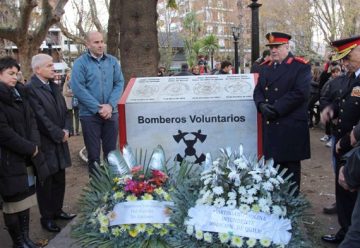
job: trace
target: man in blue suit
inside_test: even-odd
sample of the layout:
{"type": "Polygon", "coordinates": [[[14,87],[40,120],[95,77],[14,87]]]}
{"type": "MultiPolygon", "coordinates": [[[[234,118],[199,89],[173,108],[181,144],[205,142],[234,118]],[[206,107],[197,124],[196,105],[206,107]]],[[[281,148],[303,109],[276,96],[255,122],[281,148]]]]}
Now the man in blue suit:
{"type": "Polygon", "coordinates": [[[310,158],[310,139],[308,125],[307,104],[310,90],[311,76],[311,67],[301,58],[293,56],[289,49],[289,41],[292,37],[288,34],[277,32],[267,33],[266,37],[271,54],[271,59],[268,63],[264,64],[259,74],[259,79],[254,91],[254,100],[258,111],[262,116],[263,153],[266,159],[273,158],[276,164],[280,164],[280,170],[286,168],[287,172],[285,176],[293,173],[292,179],[298,187],[296,191],[296,196],[300,189],[301,167],[300,161],[306,159],[310,158]]]}

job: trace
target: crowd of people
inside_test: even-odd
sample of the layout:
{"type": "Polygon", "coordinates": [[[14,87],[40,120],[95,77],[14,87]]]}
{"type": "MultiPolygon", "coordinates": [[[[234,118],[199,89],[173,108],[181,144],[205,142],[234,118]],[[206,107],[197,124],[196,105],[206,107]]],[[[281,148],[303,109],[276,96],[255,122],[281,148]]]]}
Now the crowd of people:
{"type": "MultiPolygon", "coordinates": [[[[86,35],[87,51],[75,61],[72,71],[68,70],[62,90],[54,81],[55,76],[53,58],[41,53],[33,56],[31,63],[33,75],[27,82],[19,77],[20,66],[18,62],[10,57],[0,58],[0,194],[3,201],[2,208],[5,224],[15,247],[38,247],[29,237],[29,209],[37,204],[41,217],[41,225],[46,231],[59,232],[60,228],[56,223],[56,219],[70,220],[77,215],[62,211],[66,185],[65,170],[72,165],[68,143],[69,137],[80,133],[80,125],[88,155],[89,178],[95,173],[101,161],[101,149],[105,159],[109,152],[116,149],[118,133],[118,120],[117,103],[123,91],[124,83],[121,67],[116,58],[106,53],[103,35],[93,30],[86,35]]],[[[257,111],[262,117],[262,149],[266,160],[271,158],[283,169],[287,170],[284,176],[292,175],[294,195],[299,195],[301,182],[301,161],[310,158],[310,128],[320,122],[325,126],[325,133],[321,140],[329,143],[332,148],[332,159],[335,175],[336,203],[330,208],[324,208],[325,213],[337,213],[340,229],[336,234],[321,236],[325,242],[340,243],[341,248],[360,247],[360,201],[357,190],[360,185],[360,150],[358,144],[360,137],[360,36],[335,41],[331,43],[335,51],[326,62],[324,68],[316,64],[312,66],[301,57],[294,56],[291,52],[289,42],[292,36],[279,32],[271,32],[266,35],[267,47],[262,56],[253,66],[251,71],[259,75],[253,96],[257,111]]],[[[196,65],[191,68],[186,63],[182,64],[180,72],[174,76],[232,74],[232,62],[223,61],[210,70],[204,57],[201,57],[196,65]]],[[[158,76],[166,76],[166,69],[162,66],[158,72],[158,76]]]]}
{"type": "Polygon", "coordinates": [[[226,60],[216,63],[214,69],[210,70],[207,64],[207,61],[202,57],[201,56],[198,62],[198,63],[190,68],[189,67],[188,63],[182,63],[181,66],[180,71],[176,73],[166,73],[166,68],[164,67],[159,67],[158,71],[158,75],[159,77],[164,76],[193,76],[206,75],[227,74],[232,74],[233,72],[233,68],[232,63],[226,60]]]}
{"type": "Polygon", "coordinates": [[[29,248],[39,247],[29,237],[30,208],[37,205],[41,216],[40,221],[42,227],[49,232],[60,232],[60,228],[56,223],[56,219],[71,220],[77,215],[62,211],[66,186],[65,169],[71,166],[71,160],[68,142],[70,136],[79,134],[79,123],[80,119],[85,144],[88,152],[88,160],[89,176],[91,177],[100,161],[100,145],[106,158],[108,152],[116,149],[117,134],[118,130],[116,105],[123,91],[124,81],[118,60],[114,57],[103,52],[105,47],[102,34],[98,32],[89,32],[86,37],[87,51],[75,61],[71,76],[69,71],[62,89],[54,82],[55,74],[53,58],[46,54],[41,53],[32,57],[31,64],[33,75],[27,82],[19,81],[20,66],[16,60],[10,57],[0,58],[0,187],[0,193],[2,200],[2,210],[5,224],[13,243],[13,247],[22,248],[29,248]],[[73,113],[75,117],[75,129],[73,125],[73,113]]]}

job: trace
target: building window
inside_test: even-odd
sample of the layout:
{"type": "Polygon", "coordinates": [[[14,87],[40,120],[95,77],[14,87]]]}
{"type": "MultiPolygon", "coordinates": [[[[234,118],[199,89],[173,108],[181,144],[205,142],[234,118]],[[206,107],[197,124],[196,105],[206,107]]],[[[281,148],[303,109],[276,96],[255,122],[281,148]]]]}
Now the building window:
{"type": "Polygon", "coordinates": [[[225,46],[225,40],[223,39],[219,39],[219,44],[220,48],[224,48],[225,46]]]}
{"type": "Polygon", "coordinates": [[[208,9],[206,9],[205,16],[206,14],[206,19],[207,21],[211,20],[211,11],[208,9]]]}
{"type": "Polygon", "coordinates": [[[222,26],[218,26],[218,35],[223,35],[224,33],[224,27],[222,26]]]}
{"type": "Polygon", "coordinates": [[[212,34],[213,32],[213,27],[211,26],[207,26],[207,34],[212,34]]]}

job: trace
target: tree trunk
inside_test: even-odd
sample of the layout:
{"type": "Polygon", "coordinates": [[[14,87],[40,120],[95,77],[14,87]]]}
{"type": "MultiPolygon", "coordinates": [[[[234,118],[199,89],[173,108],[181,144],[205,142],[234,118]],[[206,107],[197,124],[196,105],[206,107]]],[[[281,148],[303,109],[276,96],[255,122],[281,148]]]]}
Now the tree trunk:
{"type": "Polygon", "coordinates": [[[18,44],[18,49],[19,61],[21,68],[22,73],[25,79],[28,80],[29,80],[32,74],[33,74],[31,66],[31,61],[33,56],[37,54],[38,54],[38,49],[39,45],[38,44],[20,43],[22,44],[18,44]]]}
{"type": "Polygon", "coordinates": [[[112,0],[110,1],[109,14],[108,26],[107,41],[107,53],[108,53],[118,58],[120,58],[119,50],[120,42],[120,21],[119,23],[120,15],[120,2],[117,0],[112,0]]]}
{"type": "Polygon", "coordinates": [[[160,57],[158,48],[157,25],[156,26],[157,18],[157,0],[145,0],[147,1],[139,0],[120,0],[120,47],[122,70],[124,74],[125,82],[126,83],[133,77],[156,76],[159,59],[160,57]]]}

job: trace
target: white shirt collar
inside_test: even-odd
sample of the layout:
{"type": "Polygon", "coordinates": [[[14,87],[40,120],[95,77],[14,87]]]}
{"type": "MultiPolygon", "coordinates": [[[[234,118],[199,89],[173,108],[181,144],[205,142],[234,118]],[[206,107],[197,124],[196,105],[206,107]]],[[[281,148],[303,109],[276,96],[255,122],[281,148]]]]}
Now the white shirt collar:
{"type": "Polygon", "coordinates": [[[360,74],[360,67],[355,73],[356,79],[360,74]]]}

